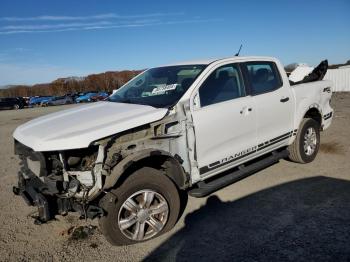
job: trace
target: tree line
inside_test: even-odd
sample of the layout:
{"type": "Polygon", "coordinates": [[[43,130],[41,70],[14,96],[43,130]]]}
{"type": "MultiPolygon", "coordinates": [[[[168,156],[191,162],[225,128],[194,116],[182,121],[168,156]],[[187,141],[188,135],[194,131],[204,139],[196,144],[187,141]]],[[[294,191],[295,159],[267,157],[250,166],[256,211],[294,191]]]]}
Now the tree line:
{"type": "Polygon", "coordinates": [[[59,96],[64,95],[69,93],[93,91],[112,91],[119,88],[125,83],[138,74],[143,71],[137,70],[125,70],[123,71],[113,71],[97,74],[92,74],[82,78],[75,77],[61,78],[57,79],[50,83],[40,84],[36,84],[31,86],[23,85],[15,85],[5,89],[0,89],[0,97],[20,97],[43,96],[59,96]]]}

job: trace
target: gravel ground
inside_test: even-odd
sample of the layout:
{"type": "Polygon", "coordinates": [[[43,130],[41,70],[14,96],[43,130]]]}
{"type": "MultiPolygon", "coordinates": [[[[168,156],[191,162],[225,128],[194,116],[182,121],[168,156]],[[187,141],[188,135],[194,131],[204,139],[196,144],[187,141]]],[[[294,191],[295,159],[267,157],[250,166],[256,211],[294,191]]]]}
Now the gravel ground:
{"type": "Polygon", "coordinates": [[[12,193],[12,187],[16,182],[16,174],[18,170],[18,159],[13,154],[13,142],[11,134],[17,126],[33,118],[72,106],[27,109],[16,111],[0,111],[0,261],[141,261],[191,261],[195,260],[210,261],[282,261],[286,260],[309,261],[350,261],[350,121],[350,93],[335,94],[332,102],[335,109],[335,117],[332,126],[321,134],[321,149],[315,161],[306,165],[295,164],[284,160],[248,178],[219,191],[208,198],[197,199],[189,198],[187,207],[181,219],[174,229],[161,237],[142,244],[123,247],[113,247],[105,240],[97,227],[97,221],[82,221],[74,214],[63,217],[57,215],[56,220],[40,226],[34,225],[31,217],[35,212],[34,207],[28,207],[20,197],[15,197],[12,193]],[[80,232],[81,226],[86,226],[84,232],[80,232]]]}

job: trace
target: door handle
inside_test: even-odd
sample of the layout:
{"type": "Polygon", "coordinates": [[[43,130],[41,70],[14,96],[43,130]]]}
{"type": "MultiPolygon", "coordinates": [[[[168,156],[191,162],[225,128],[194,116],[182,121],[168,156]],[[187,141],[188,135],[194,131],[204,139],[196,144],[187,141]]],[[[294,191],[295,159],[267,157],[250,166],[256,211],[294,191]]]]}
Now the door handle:
{"type": "Polygon", "coordinates": [[[289,101],[289,97],[284,97],[280,99],[280,102],[284,103],[285,102],[289,101]]]}

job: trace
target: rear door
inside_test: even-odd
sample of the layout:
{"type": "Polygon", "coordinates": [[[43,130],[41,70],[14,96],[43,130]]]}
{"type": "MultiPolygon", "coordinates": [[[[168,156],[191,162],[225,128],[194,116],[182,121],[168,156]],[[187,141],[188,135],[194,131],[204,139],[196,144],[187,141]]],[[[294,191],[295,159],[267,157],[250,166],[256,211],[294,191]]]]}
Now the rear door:
{"type": "Polygon", "coordinates": [[[213,70],[202,84],[198,90],[198,105],[192,111],[193,122],[195,130],[196,140],[196,152],[200,173],[203,178],[231,167],[238,163],[243,161],[252,154],[256,145],[256,110],[253,110],[253,101],[252,97],[246,95],[245,89],[240,68],[238,64],[228,64],[220,66],[213,70]]]}
{"type": "Polygon", "coordinates": [[[256,109],[257,123],[257,128],[258,152],[260,153],[267,152],[286,144],[293,133],[292,126],[293,126],[294,108],[294,97],[292,96],[289,84],[284,84],[279,72],[277,65],[273,62],[269,61],[256,61],[244,63],[242,66],[249,86],[249,92],[252,96],[254,100],[254,108],[256,109]]]}

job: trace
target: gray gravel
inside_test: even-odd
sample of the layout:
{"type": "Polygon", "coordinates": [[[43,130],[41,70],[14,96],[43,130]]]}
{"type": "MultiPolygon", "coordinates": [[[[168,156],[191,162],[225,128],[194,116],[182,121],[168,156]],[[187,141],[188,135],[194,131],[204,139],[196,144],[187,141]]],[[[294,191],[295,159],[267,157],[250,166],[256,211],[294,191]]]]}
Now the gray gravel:
{"type": "Polygon", "coordinates": [[[12,194],[12,187],[16,182],[16,174],[18,170],[18,159],[13,154],[13,141],[11,135],[17,126],[33,118],[72,106],[27,109],[16,111],[3,110],[0,114],[0,261],[139,261],[143,260],[152,261],[281,261],[289,260],[298,261],[350,261],[350,98],[349,94],[336,94],[332,102],[336,110],[333,126],[321,135],[322,145],[319,154],[314,162],[306,165],[295,164],[284,160],[246,179],[223,189],[207,198],[200,199],[190,198],[184,214],[174,229],[161,237],[142,244],[124,247],[113,247],[105,240],[96,226],[98,221],[82,221],[74,214],[65,217],[57,216],[56,220],[40,226],[34,225],[31,216],[36,209],[27,206],[22,199],[12,194]],[[83,238],[75,237],[78,229],[84,231],[83,226],[88,226],[83,238]]]}

